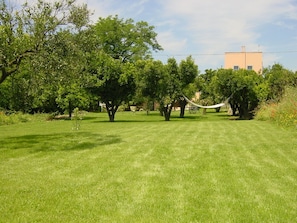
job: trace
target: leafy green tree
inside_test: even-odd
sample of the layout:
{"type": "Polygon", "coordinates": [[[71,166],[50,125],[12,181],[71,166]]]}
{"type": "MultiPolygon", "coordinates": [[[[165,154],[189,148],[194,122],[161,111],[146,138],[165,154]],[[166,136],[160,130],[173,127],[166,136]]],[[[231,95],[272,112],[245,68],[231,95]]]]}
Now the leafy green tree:
{"type": "Polygon", "coordinates": [[[157,98],[158,101],[160,105],[160,110],[163,114],[165,118],[165,121],[169,121],[174,103],[177,101],[180,96],[181,92],[181,88],[179,74],[180,76],[178,65],[175,59],[173,58],[169,58],[166,65],[165,66],[165,71],[163,74],[162,78],[159,83],[160,85],[159,94],[157,98]]]}
{"type": "Polygon", "coordinates": [[[99,18],[98,22],[92,27],[91,34],[94,37],[95,41],[93,42],[94,50],[100,49],[115,59],[118,59],[123,62],[134,62],[140,59],[150,58],[151,54],[151,50],[155,51],[162,50],[162,47],[158,43],[156,38],[158,34],[154,30],[154,26],[150,26],[147,22],[141,21],[136,23],[131,19],[124,20],[119,18],[116,16],[110,16],[106,18],[99,18]]]}
{"type": "MultiPolygon", "coordinates": [[[[181,92],[187,96],[192,95],[196,92],[196,90],[193,86],[196,76],[197,78],[198,72],[198,67],[191,56],[188,56],[186,59],[181,61],[179,65],[179,78],[180,88],[181,92]]],[[[186,101],[183,97],[179,97],[179,102],[181,110],[180,111],[180,117],[183,118],[185,113],[185,108],[187,103],[186,101]]]]}
{"type": "MultiPolygon", "coordinates": [[[[232,97],[233,93],[233,86],[235,82],[234,78],[234,71],[231,69],[220,69],[216,71],[216,75],[213,75],[210,83],[212,86],[217,95],[218,95],[224,99],[230,98],[229,99],[229,103],[233,113],[232,115],[235,115],[238,109],[238,104],[236,100],[232,97]]],[[[214,72],[210,71],[206,73],[209,74],[214,72]]],[[[206,86],[203,88],[202,89],[206,89],[206,86]]],[[[206,92],[208,91],[207,89],[206,92]]]]}
{"type": "Polygon", "coordinates": [[[270,68],[271,67],[264,69],[263,75],[270,90],[269,94],[268,95],[268,100],[280,100],[283,94],[286,87],[287,86],[297,86],[297,77],[296,73],[293,72],[284,68],[281,64],[275,64],[270,68]]]}
{"type": "Polygon", "coordinates": [[[45,45],[52,36],[60,29],[69,29],[73,30],[77,28],[81,29],[84,23],[88,22],[89,13],[85,5],[81,6],[77,6],[74,0],[63,0],[51,2],[47,2],[42,0],[38,0],[35,5],[30,5],[29,3],[25,3],[20,9],[16,8],[12,8],[8,6],[5,0],[0,0],[0,84],[8,77],[12,75],[18,71],[23,61],[33,55],[35,55],[42,51],[45,45]]]}
{"type": "Polygon", "coordinates": [[[73,33],[67,30],[62,30],[58,32],[48,40],[43,49],[38,55],[31,56],[31,72],[37,74],[31,78],[31,82],[36,86],[32,94],[36,96],[35,105],[35,109],[50,112],[57,111],[61,112],[68,111],[69,116],[71,117],[72,111],[76,106],[81,109],[85,109],[90,102],[90,97],[86,93],[85,89],[84,89],[86,82],[84,78],[85,76],[83,72],[85,68],[86,64],[85,54],[79,43],[79,33],[73,33]],[[49,101],[51,104],[47,105],[49,101]],[[42,107],[48,107],[45,109],[42,107]]]}
{"type": "Polygon", "coordinates": [[[87,92],[84,88],[82,88],[76,83],[71,83],[71,85],[69,86],[59,86],[58,93],[58,97],[57,95],[56,101],[59,107],[64,111],[68,111],[69,117],[70,118],[72,117],[72,113],[75,108],[80,108],[85,109],[83,108],[88,108],[89,100],[89,96],[87,92]]]}
{"type": "Polygon", "coordinates": [[[261,82],[262,77],[253,71],[247,70],[242,69],[238,71],[234,71],[230,69],[226,70],[221,68],[217,73],[215,81],[216,87],[218,93],[226,98],[230,97],[229,102],[234,113],[237,110],[239,114],[239,118],[243,119],[247,119],[251,118],[251,113],[257,106],[259,101],[257,91],[257,87],[261,82]]]}
{"type": "Polygon", "coordinates": [[[160,107],[160,113],[165,117],[165,121],[169,121],[174,103],[181,99],[183,91],[189,92],[191,88],[190,84],[194,80],[196,75],[198,71],[197,67],[191,57],[189,57],[185,60],[181,61],[179,66],[174,58],[169,58],[166,65],[159,61],[150,60],[138,62],[137,66],[138,68],[138,75],[139,75],[137,83],[141,93],[148,101],[155,101],[159,103],[160,107]]]}
{"type": "Polygon", "coordinates": [[[214,101],[215,95],[214,97],[215,93],[213,91],[211,83],[212,83],[212,80],[216,75],[217,70],[207,69],[205,72],[199,75],[196,82],[199,90],[201,94],[200,97],[202,99],[207,99],[209,98],[213,104],[217,102],[214,101]]]}
{"type": "Polygon", "coordinates": [[[174,58],[169,58],[168,63],[164,65],[161,61],[147,61],[145,65],[141,74],[142,76],[141,80],[142,94],[146,97],[159,103],[160,107],[160,113],[165,116],[165,121],[169,121],[174,102],[177,100],[181,93],[180,89],[178,64],[174,58]]]}
{"type": "MultiPolygon", "coordinates": [[[[215,89],[215,86],[213,81],[215,78],[217,74],[217,70],[207,69],[206,69],[204,73],[199,75],[197,79],[196,78],[196,83],[200,93],[200,99],[199,97],[200,102],[199,103],[203,105],[210,105],[220,103],[225,99],[219,94],[217,92],[215,89]]],[[[215,109],[218,113],[220,111],[220,107],[215,109]]]]}
{"type": "Polygon", "coordinates": [[[119,60],[113,58],[102,51],[98,53],[97,57],[93,57],[93,64],[96,69],[92,69],[92,75],[89,88],[92,93],[99,96],[100,100],[105,103],[107,110],[110,122],[114,122],[116,112],[118,108],[123,102],[127,102],[131,99],[135,92],[136,87],[135,80],[135,67],[131,62],[123,63],[119,60]]]}
{"type": "Polygon", "coordinates": [[[8,77],[7,80],[3,82],[0,86],[0,109],[4,109],[6,110],[10,109],[11,100],[10,100],[12,97],[12,86],[11,82],[8,77]]]}
{"type": "Polygon", "coordinates": [[[159,88],[159,83],[161,80],[165,72],[163,63],[161,61],[149,60],[141,60],[136,62],[137,73],[136,77],[137,81],[136,80],[137,88],[137,94],[139,98],[143,97],[147,104],[147,110],[150,110],[149,105],[155,103],[153,102],[157,100],[159,93],[158,94],[159,88]]]}
{"type": "Polygon", "coordinates": [[[88,60],[87,71],[89,75],[90,82],[89,87],[106,105],[110,122],[114,121],[115,114],[120,104],[131,100],[136,88],[135,77],[136,70],[134,65],[138,59],[146,59],[151,57],[151,50],[157,51],[162,49],[156,39],[157,34],[154,31],[154,27],[143,21],[135,23],[132,19],[125,20],[120,19],[116,16],[110,16],[106,18],[99,18],[98,22],[87,31],[90,43],[87,49],[89,50],[87,60],[88,60]]]}

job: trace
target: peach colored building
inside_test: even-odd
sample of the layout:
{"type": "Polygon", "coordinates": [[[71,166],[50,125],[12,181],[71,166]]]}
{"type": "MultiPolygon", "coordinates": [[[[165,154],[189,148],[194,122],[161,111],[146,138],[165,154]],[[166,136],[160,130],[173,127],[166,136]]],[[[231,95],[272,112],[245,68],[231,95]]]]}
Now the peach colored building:
{"type": "Polygon", "coordinates": [[[240,52],[226,52],[225,55],[225,63],[224,68],[227,69],[239,70],[240,69],[254,70],[256,72],[260,74],[262,73],[263,67],[262,52],[246,52],[245,47],[242,47],[242,51],[240,52]]]}

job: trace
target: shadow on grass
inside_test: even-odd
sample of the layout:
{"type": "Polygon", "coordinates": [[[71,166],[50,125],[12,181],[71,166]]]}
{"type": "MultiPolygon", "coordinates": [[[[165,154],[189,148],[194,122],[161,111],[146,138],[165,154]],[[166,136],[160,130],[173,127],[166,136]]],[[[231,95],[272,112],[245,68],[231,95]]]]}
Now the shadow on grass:
{"type": "MultiPolygon", "coordinates": [[[[115,118],[114,122],[110,122],[108,118],[99,120],[93,120],[90,122],[95,123],[153,123],[151,122],[160,123],[165,122],[165,117],[160,115],[160,113],[153,112],[155,113],[145,114],[147,113],[139,113],[135,114],[131,113],[131,115],[124,118],[122,116],[116,117],[115,118]]],[[[174,122],[175,121],[181,121],[189,119],[190,120],[202,120],[206,118],[200,115],[185,115],[185,117],[184,118],[180,118],[179,115],[171,115],[170,120],[170,121],[174,122]]]]}
{"type": "Polygon", "coordinates": [[[38,134],[4,138],[1,142],[2,148],[11,149],[28,149],[33,152],[50,151],[60,151],[81,150],[92,149],[101,146],[114,144],[119,143],[122,141],[120,137],[116,135],[107,135],[97,134],[86,132],[73,132],[69,133],[45,134],[38,134]]]}
{"type": "MultiPolygon", "coordinates": [[[[114,122],[110,122],[108,119],[102,120],[90,121],[93,123],[150,123],[154,122],[156,123],[165,122],[165,118],[163,116],[159,115],[149,115],[147,116],[140,116],[133,118],[134,117],[129,117],[126,119],[119,119],[115,118],[114,122]]],[[[214,114],[199,115],[195,115],[189,114],[191,115],[186,115],[182,118],[181,118],[177,115],[172,115],[170,118],[170,122],[185,121],[210,121],[229,120],[230,118],[231,117],[227,114],[218,114],[220,115],[214,114]]]]}

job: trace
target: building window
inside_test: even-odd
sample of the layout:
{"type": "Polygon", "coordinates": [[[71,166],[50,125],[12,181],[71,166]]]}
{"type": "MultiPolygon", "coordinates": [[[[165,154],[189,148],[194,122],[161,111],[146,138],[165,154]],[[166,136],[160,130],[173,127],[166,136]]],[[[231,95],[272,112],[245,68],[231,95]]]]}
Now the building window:
{"type": "Polygon", "coordinates": [[[247,70],[253,70],[253,66],[249,65],[248,67],[247,65],[247,70]]]}
{"type": "Polygon", "coordinates": [[[239,66],[234,66],[234,70],[239,70],[239,66]]]}

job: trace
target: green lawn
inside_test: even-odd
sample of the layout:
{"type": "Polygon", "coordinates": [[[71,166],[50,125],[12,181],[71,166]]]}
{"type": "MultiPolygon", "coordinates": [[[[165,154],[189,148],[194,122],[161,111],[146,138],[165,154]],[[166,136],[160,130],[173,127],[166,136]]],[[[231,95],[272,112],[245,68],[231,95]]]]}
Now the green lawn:
{"type": "Polygon", "coordinates": [[[73,121],[30,122],[0,127],[0,222],[153,222],[297,222],[297,131],[286,130],[267,122],[230,120],[225,113],[209,113],[204,117],[200,113],[188,115],[185,119],[177,119],[178,113],[174,113],[171,122],[165,122],[156,112],[147,117],[144,113],[126,113],[116,113],[116,122],[109,124],[107,114],[88,113],[81,123],[81,129],[77,131],[73,130],[73,121]]]}

